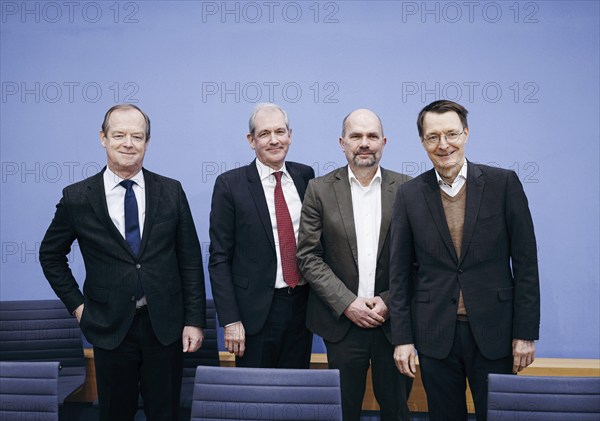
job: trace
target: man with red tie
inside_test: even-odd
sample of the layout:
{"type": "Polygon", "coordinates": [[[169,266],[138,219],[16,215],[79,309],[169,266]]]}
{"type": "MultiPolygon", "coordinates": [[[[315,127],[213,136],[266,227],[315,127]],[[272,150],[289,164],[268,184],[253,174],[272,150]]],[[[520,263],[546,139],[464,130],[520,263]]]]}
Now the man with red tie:
{"type": "Polygon", "coordinates": [[[215,182],[210,217],[210,248],[209,271],[213,295],[220,323],[224,328],[225,348],[236,356],[236,365],[246,367],[309,368],[313,334],[305,327],[308,286],[301,276],[296,261],[296,246],[302,202],[308,181],[315,176],[312,167],[285,160],[292,141],[292,134],[286,112],[275,104],[257,104],[251,115],[247,139],[251,148],[255,151],[256,159],[248,165],[221,174],[215,182]]]}

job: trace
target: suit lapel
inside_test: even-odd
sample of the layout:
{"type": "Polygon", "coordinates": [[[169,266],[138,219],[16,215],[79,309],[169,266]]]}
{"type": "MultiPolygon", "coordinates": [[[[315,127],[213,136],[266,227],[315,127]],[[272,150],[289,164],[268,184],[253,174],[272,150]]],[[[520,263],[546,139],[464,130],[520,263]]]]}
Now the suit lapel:
{"type": "Polygon", "coordinates": [[[381,223],[378,246],[377,258],[379,258],[387,237],[391,220],[392,211],[396,190],[394,189],[396,181],[392,179],[390,179],[389,174],[385,169],[381,168],[382,179],[381,188],[381,223]]]}
{"type": "Polygon", "coordinates": [[[290,163],[286,163],[287,170],[292,178],[300,198],[301,202],[303,202],[306,188],[306,184],[302,176],[295,166],[290,163]]]}
{"type": "Polygon", "coordinates": [[[475,224],[480,206],[482,195],[484,188],[484,182],[480,168],[468,161],[467,174],[467,182],[466,186],[467,190],[466,195],[466,204],[465,215],[460,258],[459,264],[461,263],[471,242],[475,224]]]}
{"type": "Polygon", "coordinates": [[[162,185],[159,179],[155,174],[143,169],[145,188],[146,204],[144,226],[139,254],[142,255],[148,241],[153,226],[156,213],[160,200],[162,185]]]}
{"type": "Polygon", "coordinates": [[[258,173],[255,160],[246,167],[246,171],[248,183],[248,188],[252,197],[258,212],[259,218],[272,247],[275,249],[275,245],[272,226],[268,207],[261,180],[258,173]]]}
{"type": "Polygon", "coordinates": [[[336,180],[333,184],[339,211],[341,216],[341,222],[343,223],[348,241],[354,258],[355,263],[358,267],[358,257],[355,226],[354,221],[352,199],[347,166],[342,168],[335,174],[336,180]]]}
{"type": "Polygon", "coordinates": [[[457,263],[458,259],[451,237],[447,223],[441,200],[441,195],[434,168],[423,175],[423,192],[425,199],[433,220],[442,239],[451,256],[452,256],[457,263]]]}
{"type": "Polygon", "coordinates": [[[133,256],[131,249],[112,221],[108,212],[108,207],[107,205],[103,179],[105,168],[95,176],[89,179],[87,187],[86,196],[91,206],[97,217],[117,243],[129,253],[133,256]]]}

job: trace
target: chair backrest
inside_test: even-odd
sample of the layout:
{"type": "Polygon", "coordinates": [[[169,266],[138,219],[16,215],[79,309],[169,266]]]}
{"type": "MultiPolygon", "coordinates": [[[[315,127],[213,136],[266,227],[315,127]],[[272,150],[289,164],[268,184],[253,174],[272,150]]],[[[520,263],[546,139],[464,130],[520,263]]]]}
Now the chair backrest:
{"type": "Polygon", "coordinates": [[[205,366],[220,366],[217,335],[217,317],[213,299],[208,299],[206,309],[207,324],[204,330],[204,337],[202,347],[197,351],[193,353],[184,353],[181,398],[181,407],[189,409],[191,407],[194,379],[196,371],[196,367],[200,365],[205,366]]]}
{"type": "Polygon", "coordinates": [[[26,362],[0,361],[0,420],[58,420],[59,416],[58,409],[58,375],[60,366],[58,362],[26,362]]]}
{"type": "Polygon", "coordinates": [[[210,420],[299,420],[342,421],[339,370],[324,370],[248,368],[218,367],[200,367],[196,370],[191,417],[191,421],[210,420]]]}
{"type": "Polygon", "coordinates": [[[580,377],[544,377],[513,375],[490,374],[488,384],[488,421],[498,421],[503,420],[518,421],[522,420],[535,421],[588,421],[600,421],[600,378],[580,377]]]}
{"type": "Polygon", "coordinates": [[[201,365],[206,366],[220,366],[217,338],[217,319],[215,306],[213,299],[207,299],[206,312],[206,326],[204,329],[204,337],[202,347],[197,351],[193,353],[185,353],[183,365],[184,367],[184,377],[194,378],[197,366],[201,365]]]}
{"type": "Polygon", "coordinates": [[[79,387],[85,380],[85,361],[82,342],[81,331],[75,317],[70,314],[59,299],[50,300],[0,301],[0,361],[59,361],[62,368],[59,378],[59,404],[63,402],[65,398],[79,387]]]}

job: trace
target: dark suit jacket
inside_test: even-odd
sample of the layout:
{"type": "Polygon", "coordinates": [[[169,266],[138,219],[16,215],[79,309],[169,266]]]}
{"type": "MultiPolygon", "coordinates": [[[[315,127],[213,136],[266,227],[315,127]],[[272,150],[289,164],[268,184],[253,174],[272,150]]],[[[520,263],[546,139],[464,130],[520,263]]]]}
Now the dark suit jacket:
{"type": "MultiPolygon", "coordinates": [[[[344,337],[352,323],[342,312],[356,299],[359,285],[358,256],[351,191],[348,175],[348,168],[345,166],[310,182],[303,206],[297,255],[303,275],[311,285],[307,314],[307,327],[314,332],[330,342],[338,342],[344,337]]],[[[388,306],[389,230],[392,206],[398,187],[411,178],[405,175],[382,169],[381,200],[381,220],[375,286],[375,295],[380,296],[388,306]]],[[[384,331],[391,342],[389,320],[383,324],[384,331]]]]}
{"type": "Polygon", "coordinates": [[[136,283],[140,277],[147,300],[150,319],[156,335],[162,344],[168,344],[181,338],[183,325],[205,327],[205,291],[200,247],[187,199],[179,182],[144,170],[146,202],[146,214],[139,257],[134,256],[128,244],[116,228],[109,216],[103,182],[103,172],[65,188],[54,218],[40,246],[40,260],[44,273],[57,295],[71,313],[81,304],[85,304],[80,326],[87,339],[94,345],[106,349],[114,349],[122,342],[134,317],[136,305],[136,283]],[[70,269],[66,257],[74,240],[77,240],[85,262],[86,276],[82,294],[70,269]]]}
{"type": "Polygon", "coordinates": [[[539,284],[535,235],[527,200],[518,177],[515,172],[468,162],[466,203],[461,256],[457,256],[450,235],[443,208],[439,186],[433,169],[399,188],[391,226],[391,314],[394,345],[414,343],[419,352],[435,358],[445,358],[450,351],[454,337],[459,287],[462,291],[473,335],[482,355],[491,360],[511,355],[512,339],[534,340],[538,338],[540,314],[539,284]],[[417,278],[413,293],[411,275],[414,261],[417,267],[417,278]]]}
{"type": "MultiPolygon", "coordinates": [[[[277,260],[273,232],[268,208],[264,192],[255,161],[250,164],[224,173],[217,178],[213,192],[210,219],[210,247],[209,270],[212,292],[218,315],[219,321],[222,326],[238,321],[242,321],[247,335],[257,334],[265,323],[272,301],[277,269],[277,260]]],[[[302,201],[309,180],[315,176],[312,167],[292,162],[286,162],[286,167],[293,180],[300,198],[302,201]]]]}

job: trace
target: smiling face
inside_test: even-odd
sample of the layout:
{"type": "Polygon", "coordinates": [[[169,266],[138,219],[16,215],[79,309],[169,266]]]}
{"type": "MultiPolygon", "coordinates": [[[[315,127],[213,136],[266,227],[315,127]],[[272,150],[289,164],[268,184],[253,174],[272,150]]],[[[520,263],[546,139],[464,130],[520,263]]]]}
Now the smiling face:
{"type": "Polygon", "coordinates": [[[423,131],[422,143],[429,157],[439,174],[447,181],[452,182],[458,174],[465,160],[465,147],[468,137],[468,128],[464,128],[458,114],[453,111],[443,113],[427,112],[424,117],[423,122],[423,131]],[[455,142],[449,143],[445,135],[451,133],[460,133],[464,131],[455,142]],[[438,135],[441,139],[436,143],[430,144],[423,139],[433,135],[438,135]]]}
{"type": "Polygon", "coordinates": [[[377,116],[371,111],[364,109],[359,109],[350,114],[347,118],[345,123],[343,136],[339,140],[342,149],[353,172],[355,172],[360,168],[376,167],[379,163],[381,159],[383,149],[386,143],[386,138],[383,136],[381,124],[377,116]]]}
{"type": "Polygon", "coordinates": [[[284,116],[282,112],[275,108],[266,108],[257,112],[254,117],[254,134],[248,133],[247,138],[250,146],[255,152],[257,158],[264,164],[275,170],[279,170],[283,165],[290,145],[292,141],[291,130],[287,128],[284,116]]]}
{"type": "Polygon", "coordinates": [[[146,124],[144,116],[138,111],[134,109],[123,109],[112,112],[109,118],[106,131],[100,131],[100,139],[102,146],[106,149],[107,157],[107,165],[113,172],[123,178],[129,178],[136,174],[141,170],[148,143],[146,136],[146,124]]]}

